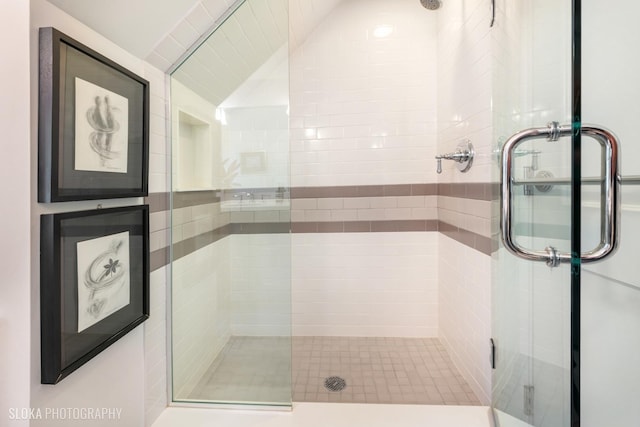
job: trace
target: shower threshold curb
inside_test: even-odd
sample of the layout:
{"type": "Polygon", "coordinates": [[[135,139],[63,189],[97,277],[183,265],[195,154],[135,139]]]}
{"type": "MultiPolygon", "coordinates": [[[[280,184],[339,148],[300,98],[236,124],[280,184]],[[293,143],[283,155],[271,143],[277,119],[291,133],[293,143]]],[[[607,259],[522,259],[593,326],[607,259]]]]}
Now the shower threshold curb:
{"type": "Polygon", "coordinates": [[[187,425],[191,427],[202,427],[215,425],[217,427],[324,427],[328,425],[335,427],[387,427],[391,424],[395,427],[491,427],[491,409],[485,406],[406,405],[384,404],[313,403],[294,403],[292,411],[258,411],[170,407],[163,411],[151,427],[175,427],[187,425]]]}

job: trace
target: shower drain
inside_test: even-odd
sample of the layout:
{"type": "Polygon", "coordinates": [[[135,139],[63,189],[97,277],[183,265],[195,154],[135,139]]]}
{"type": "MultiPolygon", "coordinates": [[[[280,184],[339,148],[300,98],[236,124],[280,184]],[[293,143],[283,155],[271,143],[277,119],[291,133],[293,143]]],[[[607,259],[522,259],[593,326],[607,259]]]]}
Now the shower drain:
{"type": "Polygon", "coordinates": [[[336,392],[341,391],[346,387],[346,381],[342,378],[338,376],[330,376],[332,377],[327,377],[324,382],[324,387],[330,391],[336,392]]]}

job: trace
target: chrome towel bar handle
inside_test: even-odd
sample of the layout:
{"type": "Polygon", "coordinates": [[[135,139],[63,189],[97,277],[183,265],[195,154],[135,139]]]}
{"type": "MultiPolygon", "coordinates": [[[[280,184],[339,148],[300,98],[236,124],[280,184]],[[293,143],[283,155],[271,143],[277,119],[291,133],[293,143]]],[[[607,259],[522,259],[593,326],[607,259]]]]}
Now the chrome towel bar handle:
{"type": "MultiPolygon", "coordinates": [[[[560,137],[571,136],[573,132],[571,125],[561,125],[557,122],[552,122],[546,127],[526,129],[515,134],[506,141],[501,152],[501,238],[506,249],[513,254],[521,258],[533,261],[541,261],[552,267],[556,267],[561,263],[571,262],[571,254],[559,251],[550,246],[542,250],[530,250],[519,245],[513,238],[512,214],[513,182],[512,176],[514,151],[520,144],[528,140],[545,138],[550,141],[557,141],[560,137]]],[[[620,211],[619,186],[619,142],[613,133],[603,128],[584,124],[581,128],[581,134],[593,138],[601,144],[604,153],[603,160],[603,190],[600,236],[600,242],[594,249],[581,253],[581,261],[586,263],[602,260],[615,251],[618,244],[618,228],[620,211]]]]}

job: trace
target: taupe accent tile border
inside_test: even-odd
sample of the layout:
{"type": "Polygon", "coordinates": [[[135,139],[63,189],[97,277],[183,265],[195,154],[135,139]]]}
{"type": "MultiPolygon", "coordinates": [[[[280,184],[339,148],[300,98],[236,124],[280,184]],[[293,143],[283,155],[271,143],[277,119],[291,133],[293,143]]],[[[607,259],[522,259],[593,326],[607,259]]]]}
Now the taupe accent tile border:
{"type": "Polygon", "coordinates": [[[234,234],[273,234],[290,233],[290,223],[235,223],[223,226],[211,231],[177,242],[173,246],[173,259],[176,260],[188,255],[212,243],[234,234]]]}
{"type": "Polygon", "coordinates": [[[220,201],[219,195],[219,191],[215,190],[208,190],[204,191],[196,191],[174,192],[173,195],[173,208],[176,209],[180,208],[213,203],[220,201]]]}
{"type": "Polygon", "coordinates": [[[170,210],[170,202],[169,193],[164,192],[162,193],[152,193],[145,197],[144,202],[149,205],[150,209],[150,213],[165,211],[170,210]]]}
{"type": "Polygon", "coordinates": [[[150,253],[150,271],[154,271],[159,269],[169,264],[170,260],[170,255],[169,246],[161,249],[154,251],[150,253]]]}
{"type": "Polygon", "coordinates": [[[497,239],[483,236],[441,221],[438,222],[438,231],[447,236],[486,255],[490,255],[498,249],[498,244],[497,239]]]}
{"type": "Polygon", "coordinates": [[[292,233],[337,233],[360,232],[399,232],[422,231],[438,231],[438,220],[390,220],[388,221],[356,221],[334,222],[292,222],[291,227],[292,233]]]}
{"type": "MultiPolygon", "coordinates": [[[[343,222],[301,222],[291,223],[291,229],[288,223],[250,223],[230,224],[217,229],[176,243],[173,250],[175,261],[223,238],[233,234],[305,233],[335,233],[358,232],[410,232],[414,231],[439,232],[463,244],[488,255],[497,250],[497,240],[468,231],[437,220],[410,220],[406,221],[365,221],[343,222]]],[[[157,260],[152,262],[152,270],[162,267],[161,263],[164,259],[168,264],[168,251],[158,250],[151,255],[157,260]]]]}
{"type": "Polygon", "coordinates": [[[478,200],[491,201],[499,199],[499,183],[438,183],[438,195],[452,197],[478,200]]]}
{"type": "MultiPolygon", "coordinates": [[[[232,234],[303,233],[387,232],[438,231],[459,242],[488,255],[497,249],[497,239],[486,237],[435,219],[423,220],[412,220],[359,221],[306,222],[254,223],[233,223],[176,243],[173,247],[174,259],[179,259],[205,246],[232,234]]],[[[291,199],[319,198],[430,196],[435,195],[477,200],[490,201],[499,199],[499,183],[428,183],[423,184],[372,185],[346,186],[304,187],[285,188],[290,192],[291,199]]],[[[173,208],[188,207],[220,202],[220,190],[215,190],[198,191],[173,192],[173,208]]],[[[144,201],[150,205],[151,212],[162,212],[170,209],[170,193],[151,193],[144,201]]],[[[152,271],[160,268],[169,263],[169,247],[152,252],[150,262],[152,271]]],[[[228,190],[232,194],[238,192],[260,192],[266,195],[277,189],[236,189],[228,190]]]]}
{"type": "Polygon", "coordinates": [[[291,233],[290,222],[273,222],[271,223],[235,223],[229,224],[231,228],[231,234],[272,234],[291,233]]]}
{"type": "Polygon", "coordinates": [[[231,232],[232,228],[231,224],[229,224],[219,228],[178,242],[173,244],[173,259],[174,261],[192,253],[206,246],[232,234],[231,232]]]}
{"type": "Polygon", "coordinates": [[[397,196],[412,196],[437,195],[437,184],[400,184],[398,185],[373,185],[351,186],[336,186],[314,187],[295,187],[291,188],[291,199],[310,198],[336,198],[359,197],[374,197],[397,196]]]}

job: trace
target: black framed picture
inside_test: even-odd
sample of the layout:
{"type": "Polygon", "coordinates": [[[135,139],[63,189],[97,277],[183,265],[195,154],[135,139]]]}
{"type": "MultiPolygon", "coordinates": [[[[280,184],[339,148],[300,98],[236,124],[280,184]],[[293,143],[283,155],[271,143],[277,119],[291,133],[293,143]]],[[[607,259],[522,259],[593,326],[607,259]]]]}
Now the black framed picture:
{"type": "Polygon", "coordinates": [[[146,196],[148,192],[149,85],[147,81],[54,28],[40,28],[39,73],[39,177],[38,202],[49,202],[146,196]]]}
{"type": "Polygon", "coordinates": [[[56,384],[144,321],[149,317],[149,205],[41,215],[41,277],[40,281],[41,327],[41,384],[56,384]]]}

